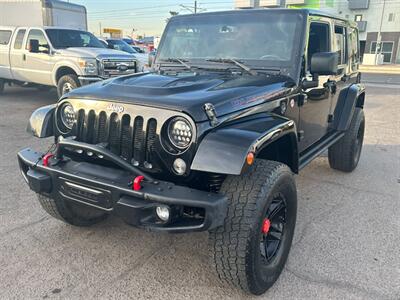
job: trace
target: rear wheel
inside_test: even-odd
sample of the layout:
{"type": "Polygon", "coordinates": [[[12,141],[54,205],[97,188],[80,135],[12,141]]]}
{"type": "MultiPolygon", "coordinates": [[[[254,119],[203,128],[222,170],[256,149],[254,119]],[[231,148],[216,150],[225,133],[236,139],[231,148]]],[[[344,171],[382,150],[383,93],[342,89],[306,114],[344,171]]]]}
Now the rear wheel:
{"type": "Polygon", "coordinates": [[[221,188],[221,192],[225,194],[229,200],[228,212],[223,226],[210,232],[210,249],[218,276],[223,280],[247,292],[258,295],[263,293],[273,285],[281,273],[285,264],[290,250],[295,227],[297,206],[297,196],[294,178],[291,171],[287,166],[277,162],[269,161],[257,161],[249,173],[239,176],[228,176],[221,188]]]}
{"type": "Polygon", "coordinates": [[[107,216],[103,211],[77,203],[70,201],[63,200],[57,199],[53,199],[40,194],[38,194],[38,198],[39,202],[44,210],[51,216],[64,222],[76,226],[88,226],[93,225],[100,222],[104,220],[107,216]]]}
{"type": "Polygon", "coordinates": [[[69,74],[61,77],[58,81],[57,87],[57,91],[59,98],[65,94],[71,91],[76,88],[80,87],[80,83],[78,77],[74,74],[69,74]]]}
{"type": "Polygon", "coordinates": [[[357,166],[360,158],[363,142],[365,127],[365,122],[364,111],[360,108],[355,108],[351,123],[344,137],[342,138],[336,143],[330,147],[328,151],[328,155],[329,163],[331,168],[346,172],[350,172],[354,170],[357,166]]]}

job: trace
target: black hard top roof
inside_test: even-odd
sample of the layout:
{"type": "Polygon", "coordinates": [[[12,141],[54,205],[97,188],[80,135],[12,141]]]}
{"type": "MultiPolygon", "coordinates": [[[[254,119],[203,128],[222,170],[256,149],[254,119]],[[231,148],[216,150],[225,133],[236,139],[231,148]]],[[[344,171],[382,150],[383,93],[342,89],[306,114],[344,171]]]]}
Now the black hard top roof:
{"type": "Polygon", "coordinates": [[[356,27],[356,23],[340,17],[336,15],[323,11],[314,9],[293,9],[273,8],[269,9],[265,8],[258,8],[256,9],[243,9],[229,10],[223,11],[209,12],[194,14],[190,14],[178,15],[171,18],[172,19],[190,17],[202,16],[207,15],[212,15],[235,14],[246,14],[250,12],[254,12],[261,13],[263,12],[268,13],[279,12],[296,13],[300,13],[304,15],[318,16],[331,18],[343,21],[356,27]]]}

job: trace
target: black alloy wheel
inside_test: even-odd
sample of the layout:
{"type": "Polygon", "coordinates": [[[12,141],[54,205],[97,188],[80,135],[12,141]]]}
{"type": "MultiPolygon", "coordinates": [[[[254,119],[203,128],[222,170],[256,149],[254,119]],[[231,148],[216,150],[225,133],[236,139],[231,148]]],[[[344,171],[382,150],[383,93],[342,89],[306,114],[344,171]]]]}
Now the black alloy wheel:
{"type": "Polygon", "coordinates": [[[286,203],[283,194],[279,193],[273,198],[272,202],[268,208],[266,215],[262,223],[261,231],[260,250],[264,263],[269,264],[273,261],[276,256],[281,245],[282,239],[285,233],[285,228],[287,213],[286,203]]]}

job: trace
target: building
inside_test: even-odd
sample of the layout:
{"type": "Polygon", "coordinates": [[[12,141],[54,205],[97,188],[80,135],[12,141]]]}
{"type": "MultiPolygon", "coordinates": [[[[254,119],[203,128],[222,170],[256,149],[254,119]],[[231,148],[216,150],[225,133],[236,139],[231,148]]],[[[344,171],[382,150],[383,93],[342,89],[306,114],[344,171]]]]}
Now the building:
{"type": "Polygon", "coordinates": [[[360,49],[362,54],[367,53],[375,54],[377,43],[378,45],[377,52],[383,54],[383,63],[390,64],[400,64],[400,0],[303,0],[236,0],[235,5],[236,8],[273,8],[280,7],[321,9],[340,16],[343,18],[356,21],[358,24],[360,35],[360,49]]]}

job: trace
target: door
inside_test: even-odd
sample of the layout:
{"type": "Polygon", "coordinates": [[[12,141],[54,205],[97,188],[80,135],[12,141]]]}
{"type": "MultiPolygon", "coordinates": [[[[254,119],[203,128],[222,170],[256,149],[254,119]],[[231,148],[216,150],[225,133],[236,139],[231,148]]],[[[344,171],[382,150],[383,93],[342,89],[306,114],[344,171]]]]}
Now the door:
{"type": "Polygon", "coordinates": [[[13,43],[10,48],[10,58],[11,70],[13,79],[25,82],[27,78],[25,77],[24,72],[25,57],[26,53],[25,54],[24,44],[26,33],[26,28],[19,28],[17,32],[14,36],[13,43]]]}
{"type": "Polygon", "coordinates": [[[24,73],[27,80],[25,81],[41,84],[49,85],[53,85],[52,76],[52,72],[54,64],[53,58],[50,54],[50,45],[44,33],[41,29],[31,29],[28,35],[25,46],[25,66],[24,73]],[[39,43],[39,48],[37,53],[30,51],[30,40],[37,40],[39,43]]]}
{"type": "MultiPolygon", "coordinates": [[[[330,76],[319,76],[318,81],[319,79],[318,87],[304,90],[302,95],[303,99],[300,108],[299,137],[299,151],[302,152],[327,134],[328,128],[328,118],[331,107],[331,84],[329,80],[330,76]]],[[[308,80],[312,79],[310,68],[311,58],[314,53],[325,52],[331,52],[331,26],[328,20],[324,21],[322,17],[320,21],[311,21],[309,29],[309,40],[307,49],[306,64],[306,76],[308,80]]]]}
{"type": "Polygon", "coordinates": [[[352,84],[358,81],[359,52],[358,39],[358,34],[355,28],[346,27],[345,23],[336,22],[334,26],[334,34],[333,45],[334,49],[338,54],[338,67],[337,74],[331,77],[330,79],[334,88],[331,95],[332,101],[330,114],[332,115],[332,125],[331,127],[333,131],[335,111],[339,97],[342,92],[346,92],[347,88],[352,84]]]}
{"type": "Polygon", "coordinates": [[[0,29],[0,79],[12,79],[10,68],[9,53],[11,41],[11,37],[13,32],[12,28],[9,28],[3,27],[1,28],[0,29]]]}

